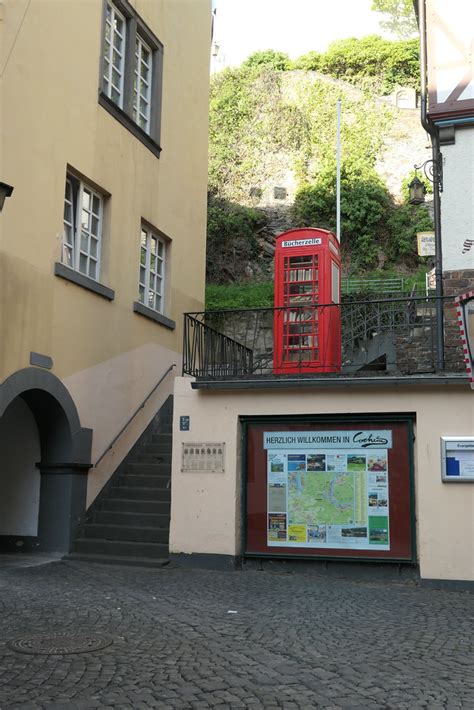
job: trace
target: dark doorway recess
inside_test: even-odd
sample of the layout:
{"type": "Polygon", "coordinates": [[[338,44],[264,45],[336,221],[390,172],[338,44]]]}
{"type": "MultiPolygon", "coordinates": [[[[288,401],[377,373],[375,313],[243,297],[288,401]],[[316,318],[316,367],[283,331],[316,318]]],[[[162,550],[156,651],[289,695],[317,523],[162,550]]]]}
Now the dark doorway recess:
{"type": "MultiPolygon", "coordinates": [[[[10,376],[0,387],[0,463],[5,455],[7,441],[2,441],[1,426],[9,407],[21,401],[30,411],[36,424],[39,441],[40,459],[34,462],[40,475],[37,535],[22,539],[22,535],[16,533],[14,524],[0,535],[0,547],[16,550],[32,548],[42,552],[50,551],[69,552],[76,527],[84,516],[86,508],[87,476],[91,463],[92,430],[81,427],[75,404],[65,385],[52,373],[32,367],[21,370],[10,376]]],[[[15,430],[8,431],[10,452],[17,447],[20,453],[23,441],[22,420],[17,418],[15,430]]],[[[16,481],[8,480],[8,486],[13,489],[16,481]]],[[[15,477],[14,464],[10,476],[15,477]]],[[[18,520],[18,528],[22,527],[18,520]]]]}

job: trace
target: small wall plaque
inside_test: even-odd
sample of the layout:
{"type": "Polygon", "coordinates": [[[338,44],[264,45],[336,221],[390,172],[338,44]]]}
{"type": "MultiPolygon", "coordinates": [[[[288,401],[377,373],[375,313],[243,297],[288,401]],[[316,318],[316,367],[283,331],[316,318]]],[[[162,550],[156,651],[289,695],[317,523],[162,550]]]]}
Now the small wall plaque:
{"type": "Polygon", "coordinates": [[[180,431],[189,431],[190,427],[190,417],[188,416],[180,416],[180,431]]]}
{"type": "Polygon", "coordinates": [[[474,437],[441,437],[442,478],[443,482],[470,482],[474,483],[474,437]]]}
{"type": "Polygon", "coordinates": [[[225,443],[182,443],[182,472],[200,472],[225,473],[225,443]]]}
{"type": "Polygon", "coordinates": [[[32,351],[30,353],[30,364],[35,366],[40,367],[47,369],[52,369],[53,365],[53,361],[51,357],[46,355],[45,355],[32,351]]]}
{"type": "Polygon", "coordinates": [[[285,200],[287,197],[287,191],[285,187],[274,187],[274,199],[281,200],[285,200]]]}

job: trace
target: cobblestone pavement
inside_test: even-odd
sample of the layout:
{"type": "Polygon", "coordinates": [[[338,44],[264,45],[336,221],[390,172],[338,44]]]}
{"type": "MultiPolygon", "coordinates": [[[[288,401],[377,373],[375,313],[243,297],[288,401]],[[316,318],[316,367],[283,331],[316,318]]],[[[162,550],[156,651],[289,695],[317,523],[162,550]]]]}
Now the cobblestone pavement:
{"type": "Polygon", "coordinates": [[[438,591],[407,584],[356,582],[280,572],[215,572],[164,568],[160,570],[115,567],[71,562],[57,562],[39,567],[0,568],[0,708],[66,708],[225,708],[342,709],[351,708],[474,708],[474,594],[438,591]],[[103,650],[70,655],[27,655],[14,650],[7,643],[14,639],[56,633],[98,633],[114,642],[103,650]]]}

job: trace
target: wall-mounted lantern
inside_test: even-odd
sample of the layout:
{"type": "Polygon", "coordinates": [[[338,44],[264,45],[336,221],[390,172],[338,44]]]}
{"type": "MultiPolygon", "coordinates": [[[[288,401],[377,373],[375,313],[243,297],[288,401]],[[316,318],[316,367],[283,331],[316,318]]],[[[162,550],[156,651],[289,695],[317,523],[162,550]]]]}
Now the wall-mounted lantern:
{"type": "Polygon", "coordinates": [[[417,176],[415,176],[408,186],[409,190],[409,203],[413,205],[421,204],[425,202],[426,188],[422,181],[421,182],[417,176]]]}

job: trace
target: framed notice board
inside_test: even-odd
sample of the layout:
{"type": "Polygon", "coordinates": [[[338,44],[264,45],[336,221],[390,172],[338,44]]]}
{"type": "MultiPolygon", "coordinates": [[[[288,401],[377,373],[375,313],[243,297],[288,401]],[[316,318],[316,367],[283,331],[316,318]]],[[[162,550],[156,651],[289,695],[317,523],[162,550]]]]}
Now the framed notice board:
{"type": "Polygon", "coordinates": [[[441,438],[442,482],[474,482],[474,437],[458,437],[446,436],[441,438]]]}
{"type": "Polygon", "coordinates": [[[242,418],[244,434],[244,555],[256,556],[403,561],[416,561],[413,476],[413,423],[410,417],[372,415],[347,417],[242,418]]]}

